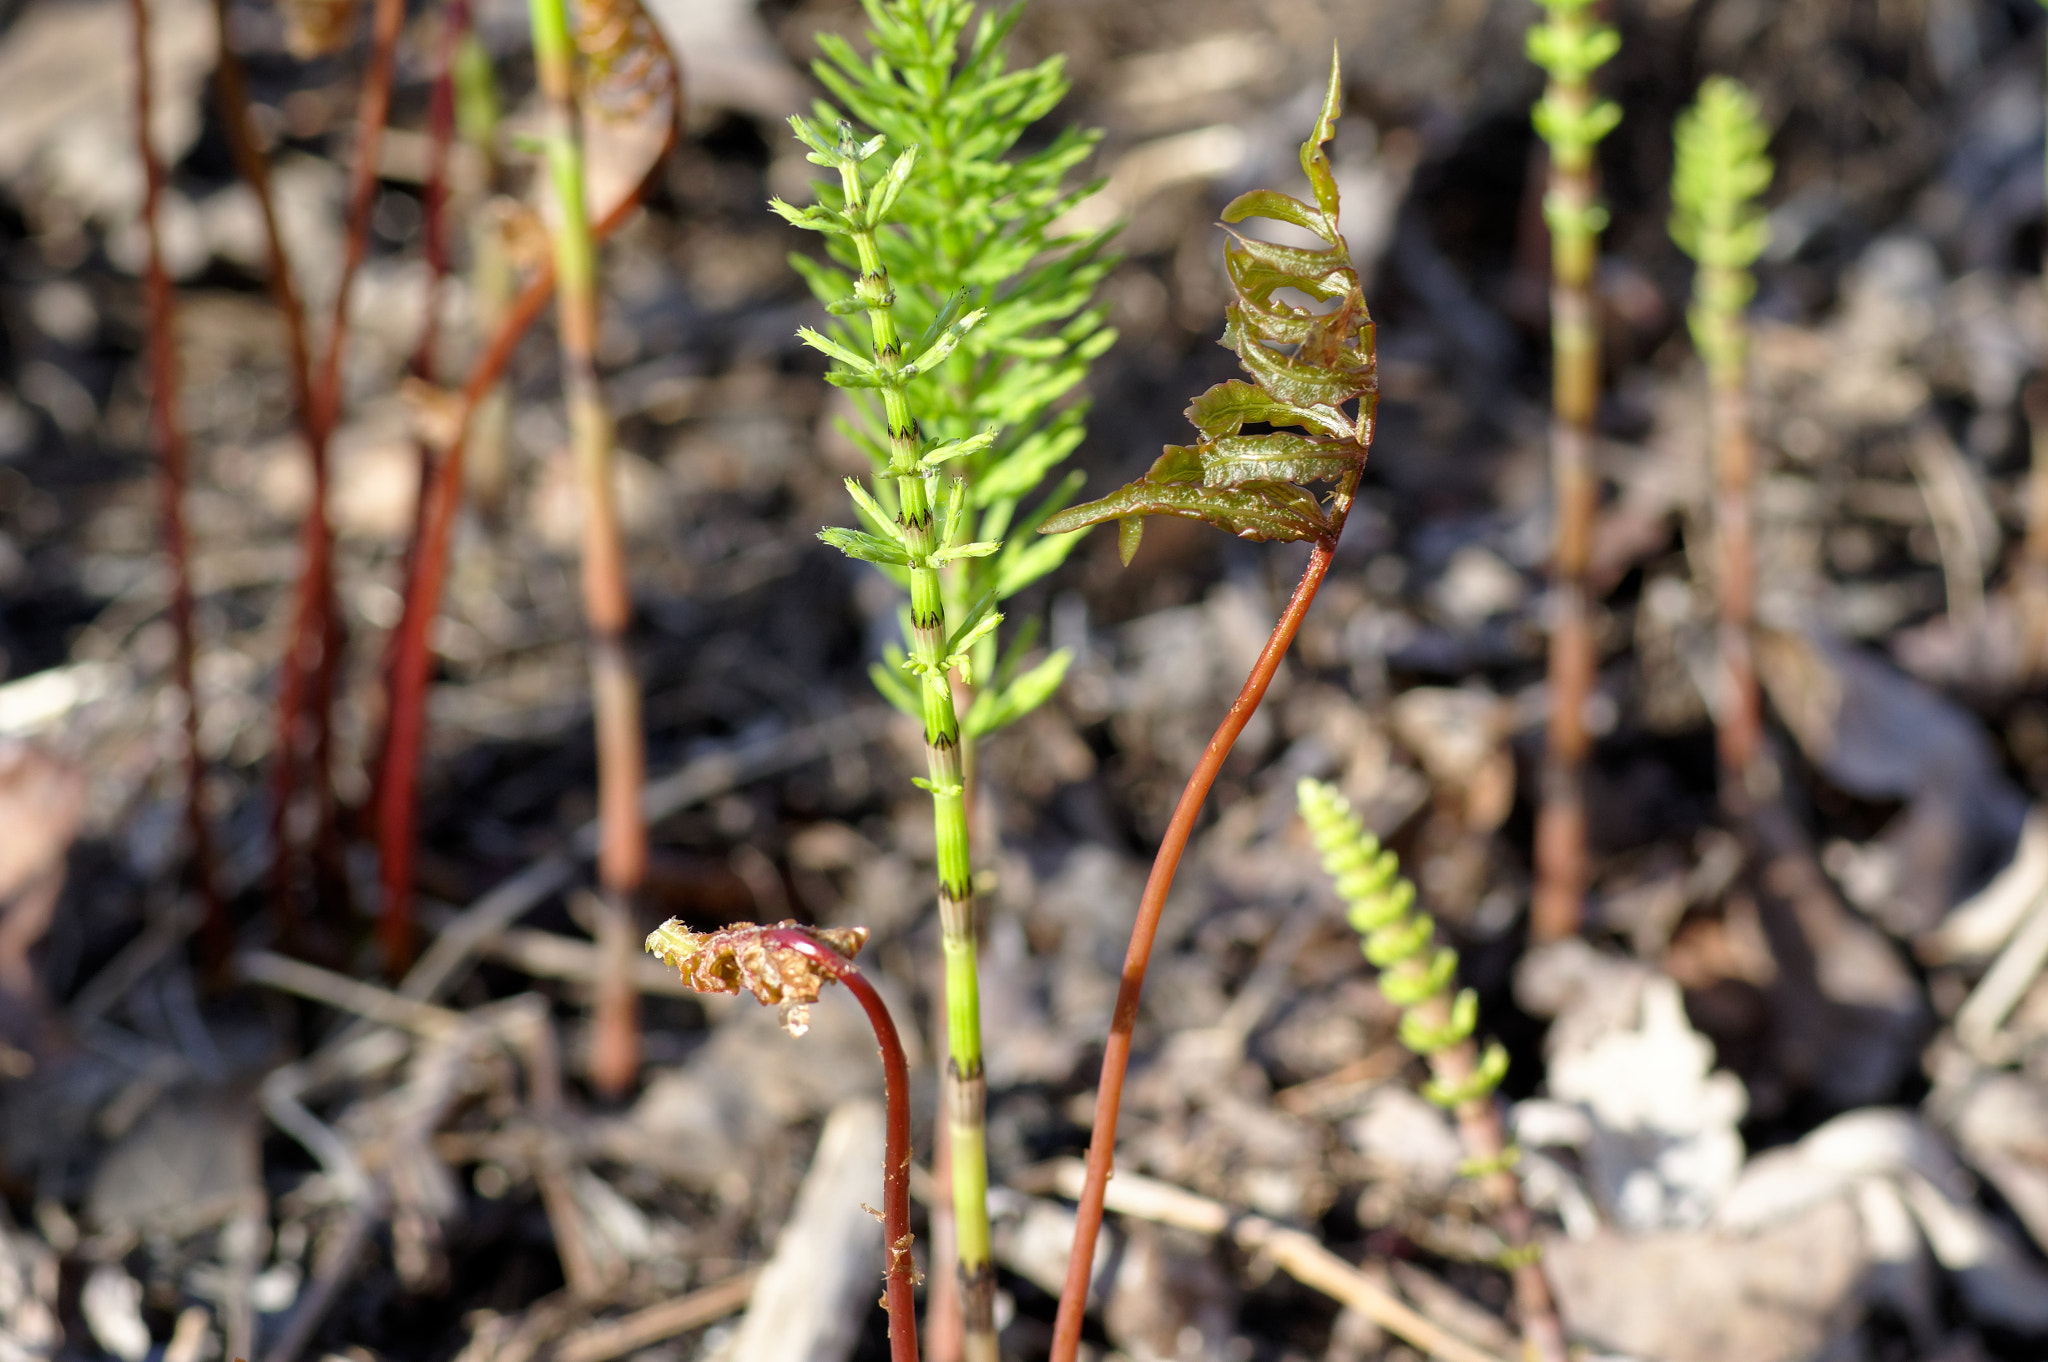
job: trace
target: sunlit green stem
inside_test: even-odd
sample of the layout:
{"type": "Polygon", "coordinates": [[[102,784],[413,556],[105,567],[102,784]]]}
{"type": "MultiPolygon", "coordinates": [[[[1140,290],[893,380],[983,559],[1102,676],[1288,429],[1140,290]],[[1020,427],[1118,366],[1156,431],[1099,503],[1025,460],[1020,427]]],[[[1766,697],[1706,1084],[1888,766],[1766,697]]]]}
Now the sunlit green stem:
{"type": "MultiPolygon", "coordinates": [[[[910,569],[912,638],[909,666],[916,675],[927,750],[927,784],[932,797],[945,980],[948,1052],[946,1104],[957,1256],[961,1273],[967,1362],[994,1362],[994,1281],[986,1200],[985,1083],[982,1058],[973,886],[959,723],[948,675],[951,663],[943,583],[935,557],[941,549],[933,501],[934,476],[920,467],[920,434],[909,405],[900,344],[891,311],[894,296],[871,229],[852,233],[861,272],[856,288],[869,318],[889,441],[889,468],[896,482],[899,526],[910,569]]],[[[866,191],[856,162],[840,164],[848,219],[859,219],[866,191]]]]}

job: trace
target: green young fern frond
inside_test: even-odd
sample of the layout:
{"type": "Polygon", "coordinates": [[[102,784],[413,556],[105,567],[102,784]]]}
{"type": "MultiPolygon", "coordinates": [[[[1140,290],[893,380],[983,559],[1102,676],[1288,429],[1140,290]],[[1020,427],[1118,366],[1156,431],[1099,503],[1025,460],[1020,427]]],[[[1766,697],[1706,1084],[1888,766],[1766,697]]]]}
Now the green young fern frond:
{"type": "MultiPolygon", "coordinates": [[[[978,307],[987,315],[920,387],[917,416],[924,436],[946,442],[994,430],[994,439],[958,458],[948,471],[964,480],[975,541],[1008,541],[991,554],[954,564],[944,576],[948,610],[958,613],[990,593],[1005,600],[1059,566],[1073,542],[1042,543],[1028,532],[1072,498],[1080,478],[1054,476],[1083,438],[1086,405],[1073,392],[1115,337],[1093,295],[1114,261],[1105,248],[1111,232],[1061,233],[1060,217],[1100,185],[1069,180],[1100,139],[1098,132],[1069,129],[1038,150],[1018,151],[1019,139],[1061,101],[1069,86],[1060,57],[1018,70],[1008,70],[1004,46],[1021,13],[1017,6],[979,15],[968,0],[867,0],[866,54],[838,35],[821,34],[814,72],[832,97],[816,111],[823,127],[843,119],[921,154],[876,243],[896,292],[895,311],[907,335],[930,328],[954,308],[978,307]]],[[[993,632],[973,649],[976,675],[1010,678],[1001,688],[981,687],[962,725],[968,737],[1009,723],[1054,693],[1068,663],[1063,651],[1020,673],[1017,646],[999,660],[993,632]]],[[[792,262],[821,301],[838,312],[853,296],[857,261],[850,241],[833,239],[830,262],[796,256],[792,262]]],[[[842,428],[882,469],[889,454],[883,406],[872,393],[855,392],[856,418],[842,428]]],[[[837,207],[839,189],[829,182],[817,186],[821,206],[837,207]]],[[[856,349],[859,342],[841,321],[836,338],[856,349]]]]}
{"type": "MultiPolygon", "coordinates": [[[[1477,998],[1470,988],[1451,994],[1457,968],[1456,950],[1436,943],[1434,919],[1415,908],[1415,885],[1399,873],[1398,858],[1365,829],[1341,794],[1323,782],[1304,777],[1297,785],[1298,806],[1324,865],[1347,909],[1347,921],[1360,934],[1363,954],[1380,971],[1379,988],[1388,1001],[1403,1010],[1399,1034],[1404,1045],[1418,1056],[1432,1058],[1470,1039],[1477,1022],[1477,998]]],[[[1425,1086],[1424,1095],[1440,1106],[1453,1109],[1488,1096],[1506,1074],[1509,1058],[1498,1042],[1489,1042],[1469,1074],[1448,1082],[1438,1077],[1425,1086]]]]}
{"type": "Polygon", "coordinates": [[[1670,231],[1675,242],[1699,264],[1689,319],[1696,345],[1711,369],[1725,374],[1743,362],[1743,333],[1739,316],[1755,292],[1751,267],[1769,243],[1768,221],[1756,200],[1769,186],[1774,168],[1766,152],[1769,136],[1753,95],[1735,79],[1716,77],[1704,82],[1694,105],[1679,116],[1674,135],[1675,150],[1670,231]]]}
{"type": "Polygon", "coordinates": [[[1341,77],[1334,55],[1324,105],[1299,158],[1313,191],[1313,203],[1269,190],[1248,191],[1223,210],[1226,225],[1262,217],[1306,229],[1325,243],[1319,249],[1283,246],[1229,231],[1225,267],[1236,297],[1227,307],[1223,345],[1235,352],[1251,381],[1228,380],[1199,395],[1185,412],[1199,433],[1194,446],[1167,446],[1145,476],[1104,498],[1046,517],[1040,533],[1058,534],[1111,520],[1119,521],[1121,554],[1128,565],[1138,546],[1145,516],[1162,515],[1198,520],[1251,540],[1320,541],[1331,538],[1355,487],[1370,441],[1377,398],[1374,329],[1338,223],[1338,191],[1326,150],[1341,107],[1341,77]],[[1320,311],[1275,296],[1283,287],[1336,306],[1320,311]],[[1328,504],[1303,483],[1336,482],[1328,504]],[[1246,423],[1275,427],[1268,433],[1242,434],[1246,423]]]}

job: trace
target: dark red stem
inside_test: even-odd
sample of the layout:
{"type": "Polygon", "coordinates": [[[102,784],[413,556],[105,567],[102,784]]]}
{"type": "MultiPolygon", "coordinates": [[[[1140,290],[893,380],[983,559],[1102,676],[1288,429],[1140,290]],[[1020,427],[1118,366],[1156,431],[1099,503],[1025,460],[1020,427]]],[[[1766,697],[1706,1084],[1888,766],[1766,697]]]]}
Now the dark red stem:
{"type": "Polygon", "coordinates": [[[1111,1174],[1121,1098],[1145,976],[1166,898],[1202,805],[1232,747],[1261,702],[1332,561],[1337,542],[1334,536],[1315,545],[1298,585],[1243,686],[1184,787],[1148,877],[1128,947],[1103,1061],[1083,1191],[1077,1207],[1077,1223],[1056,1323],[1050,1362],[1075,1362],[1093,1264],[1093,1252],[1103,1215],[1107,1182],[1111,1174]]]}
{"type": "Polygon", "coordinates": [[[352,286],[365,255],[404,10],[404,0],[375,0],[370,54],[358,108],[344,255],[325,352],[311,385],[306,425],[313,479],[312,498],[302,532],[302,563],[280,687],[278,711],[279,750],[273,780],[274,894],[289,917],[295,860],[289,807],[298,791],[300,756],[310,755],[317,810],[315,841],[324,858],[333,856],[338,830],[332,778],[332,708],[342,636],[334,599],[333,538],[328,516],[329,468],[328,443],[338,419],[352,286]]]}
{"type": "MultiPolygon", "coordinates": [[[[442,289],[450,269],[446,227],[449,162],[455,128],[453,63],[471,19],[467,0],[447,0],[428,115],[429,159],[423,190],[422,256],[428,270],[423,325],[410,365],[412,374],[425,383],[437,382],[438,321],[442,289]]],[[[401,564],[401,599],[411,600],[425,524],[434,457],[430,443],[417,440],[418,478],[413,524],[401,564]]],[[[401,631],[394,629],[386,638],[380,673],[385,687],[385,732],[379,736],[372,758],[372,806],[381,808],[385,789],[385,765],[392,711],[393,674],[401,631]]]]}
{"type": "Polygon", "coordinates": [[[151,140],[153,85],[149,53],[149,26],[145,0],[130,0],[136,61],[135,138],[146,181],[143,215],[147,244],[145,284],[148,307],[148,360],[152,390],[152,415],[158,448],[164,541],[172,575],[169,612],[175,636],[174,677],[186,700],[184,727],[187,786],[186,817],[191,844],[191,873],[204,908],[203,949],[210,970],[225,964],[231,945],[225,907],[217,886],[212,841],[203,803],[204,764],[199,743],[199,702],[196,687],[196,632],[188,534],[182,501],[189,478],[189,456],[180,421],[174,324],[175,296],[162,256],[158,209],[165,173],[151,140]]]}
{"type": "MultiPolygon", "coordinates": [[[[219,52],[216,79],[224,129],[238,170],[255,195],[264,224],[268,264],[267,285],[286,327],[287,355],[297,418],[315,476],[316,505],[324,507],[326,437],[315,421],[310,349],[306,334],[305,311],[297,295],[293,272],[275,209],[268,166],[250,134],[245,76],[231,38],[230,0],[214,0],[219,52]]],[[[302,572],[294,605],[295,619],[281,668],[279,706],[279,746],[272,771],[274,863],[272,879],[278,928],[288,941],[294,935],[296,922],[286,837],[289,800],[296,789],[296,741],[303,704],[303,674],[298,664],[303,640],[299,617],[308,611],[306,593],[313,581],[302,572]]],[[[325,523],[324,508],[317,520],[310,512],[302,530],[302,553],[310,564],[325,539],[312,533],[325,523]]]]}
{"type": "Polygon", "coordinates": [[[889,1317],[891,1362],[919,1362],[914,1295],[915,1273],[911,1251],[910,1208],[911,1130],[908,1069],[900,1037],[885,1004],[853,961],[820,942],[802,928],[771,928],[762,930],[763,940],[800,952],[846,986],[866,1012],[876,1036],[885,1072],[886,1124],[883,1182],[883,1218],[886,1264],[885,1306],[889,1317]]]}
{"type": "Polygon", "coordinates": [[[430,383],[436,378],[435,351],[438,341],[439,295],[450,268],[446,220],[451,153],[455,131],[454,62],[470,23],[469,0],[446,0],[428,112],[429,159],[423,187],[422,255],[428,269],[427,304],[421,334],[413,357],[412,372],[430,383]]]}

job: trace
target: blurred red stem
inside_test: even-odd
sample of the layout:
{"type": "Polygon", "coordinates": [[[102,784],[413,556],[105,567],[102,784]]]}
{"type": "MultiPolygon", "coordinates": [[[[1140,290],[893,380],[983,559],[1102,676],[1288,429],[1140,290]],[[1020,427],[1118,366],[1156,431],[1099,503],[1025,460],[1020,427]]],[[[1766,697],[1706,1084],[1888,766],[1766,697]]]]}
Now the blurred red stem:
{"type": "Polygon", "coordinates": [[[341,633],[334,605],[333,540],[328,517],[329,467],[328,442],[338,420],[352,285],[365,256],[404,7],[403,0],[375,0],[371,47],[359,101],[343,262],[335,296],[326,348],[311,384],[306,425],[312,471],[312,496],[301,536],[302,561],[278,704],[278,755],[273,781],[274,890],[282,910],[289,915],[294,861],[289,813],[299,785],[299,758],[309,745],[317,813],[314,843],[330,855],[337,829],[332,769],[332,700],[338,673],[341,633]]]}
{"type": "MultiPolygon", "coordinates": [[[[471,21],[467,0],[446,0],[428,116],[429,158],[423,193],[422,255],[428,271],[423,324],[410,366],[413,376],[431,384],[437,380],[438,321],[442,288],[449,272],[446,225],[449,165],[455,127],[454,60],[471,21]]],[[[412,528],[401,565],[401,599],[411,600],[424,529],[434,456],[428,442],[417,440],[418,480],[412,528]]],[[[388,634],[380,669],[386,694],[385,729],[373,753],[372,805],[381,805],[385,783],[384,761],[387,750],[399,630],[388,634]]]]}
{"type": "Polygon", "coordinates": [[[204,908],[203,949],[210,970],[225,964],[231,945],[226,911],[217,886],[213,845],[203,805],[204,764],[199,743],[199,703],[195,680],[197,644],[188,534],[182,501],[189,478],[189,455],[179,416],[174,293],[163,259],[159,226],[159,206],[165,174],[151,140],[153,84],[149,50],[149,22],[145,0],[130,0],[136,66],[134,115],[136,144],[145,179],[143,218],[147,242],[145,285],[148,307],[148,355],[152,392],[152,415],[158,449],[164,539],[172,577],[169,611],[175,638],[174,677],[186,700],[184,726],[187,786],[186,817],[191,844],[191,873],[204,908]]]}
{"type": "MultiPolygon", "coordinates": [[[[268,265],[267,286],[284,322],[297,419],[315,476],[316,505],[324,505],[326,436],[315,420],[312,368],[304,314],[276,211],[268,166],[250,134],[245,76],[231,38],[230,0],[214,0],[219,52],[216,81],[224,128],[237,169],[255,196],[264,225],[268,265]]],[[[294,620],[281,667],[279,703],[279,744],[272,771],[273,897],[280,930],[289,940],[296,925],[286,833],[288,805],[296,786],[298,717],[303,707],[303,673],[299,665],[311,579],[303,572],[295,593],[294,620]]],[[[324,512],[317,523],[310,513],[301,530],[302,556],[311,564],[325,538],[313,532],[324,523],[324,512]]]]}
{"type": "Polygon", "coordinates": [[[423,189],[422,255],[428,270],[427,301],[422,329],[412,363],[412,372],[424,381],[435,381],[440,291],[449,271],[446,216],[451,155],[455,131],[454,62],[470,23],[469,0],[446,0],[428,112],[429,159],[423,189]]]}
{"type": "Polygon", "coordinates": [[[886,1118],[882,1211],[887,1265],[885,1305],[889,1318],[891,1362],[918,1362],[918,1348],[914,1297],[915,1271],[911,1252],[910,1201],[911,1130],[908,1069],[900,1037],[886,1006],[854,962],[823,944],[802,928],[764,928],[763,941],[801,953],[847,987],[865,1010],[875,1033],[884,1067],[886,1118]]]}
{"type": "Polygon", "coordinates": [[[1083,1191],[1077,1207],[1077,1223],[1056,1323],[1050,1362],[1075,1362],[1108,1180],[1111,1175],[1121,1097],[1144,980],[1166,898],[1202,805],[1234,743],[1260,704],[1331,563],[1336,547],[1335,534],[1315,545],[1295,591],[1239,693],[1184,787],[1148,877],[1130,940],[1104,1054],[1083,1191]]]}

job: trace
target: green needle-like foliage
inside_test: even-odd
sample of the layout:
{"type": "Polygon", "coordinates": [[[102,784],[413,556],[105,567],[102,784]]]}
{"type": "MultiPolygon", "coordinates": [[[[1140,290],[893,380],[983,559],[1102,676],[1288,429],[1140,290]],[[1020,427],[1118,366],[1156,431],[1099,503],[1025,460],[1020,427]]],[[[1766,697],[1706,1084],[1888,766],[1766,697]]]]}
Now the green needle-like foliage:
{"type": "MultiPolygon", "coordinates": [[[[823,57],[812,68],[834,100],[817,106],[817,127],[847,120],[861,137],[879,133],[893,147],[918,149],[917,166],[890,207],[875,244],[896,293],[894,312],[906,334],[944,333],[952,318],[972,308],[983,316],[947,353],[920,366],[934,380],[920,385],[916,416],[923,434],[949,448],[949,472],[965,484],[960,535],[987,550],[952,558],[942,580],[950,615],[1006,600],[1059,565],[1075,541],[1039,539],[1028,532],[1073,497],[1079,472],[1045,486],[1083,438],[1086,404],[1072,394],[1115,337],[1092,297],[1113,261],[1104,248],[1110,233],[1059,234],[1054,224],[1100,184],[1069,180],[1100,138],[1097,132],[1067,129],[1039,150],[1018,151],[1020,138],[1059,103],[1069,86],[1060,57],[1020,70],[1006,69],[1005,42],[1021,14],[1019,5],[979,16],[967,0],[867,0],[867,55],[838,35],[820,34],[823,57]]],[[[979,690],[961,721],[967,740],[1014,722],[1056,691],[1070,658],[1062,651],[1018,674],[1036,631],[1028,625],[1000,658],[993,627],[967,648],[979,690]]],[[[849,238],[834,238],[832,263],[792,257],[816,295],[839,317],[855,302],[857,255],[849,238]]],[[[882,404],[865,391],[846,430],[883,471],[888,465],[888,431],[882,404]]],[[[897,656],[875,671],[877,686],[902,709],[919,712],[897,656]]],[[[840,206],[838,185],[818,185],[821,205],[840,206]]],[[[859,346],[845,322],[830,329],[841,345],[859,346]]]]}
{"type": "MultiPolygon", "coordinates": [[[[1323,863],[1347,909],[1347,921],[1360,934],[1362,954],[1380,971],[1379,987],[1388,1001],[1403,1010],[1399,1031],[1403,1044],[1419,1056],[1432,1059],[1469,1040],[1477,1020],[1477,998],[1469,988],[1452,994],[1458,962],[1456,950],[1436,943],[1434,919],[1415,908],[1415,885],[1400,874],[1398,858],[1361,824],[1342,795],[1324,782],[1303,778],[1297,786],[1298,805],[1323,863]]],[[[1441,1074],[1424,1087],[1424,1096],[1450,1110],[1488,1096],[1506,1074],[1509,1058],[1498,1042],[1490,1042],[1470,1071],[1450,1080],[1441,1074]]]]}
{"type": "Polygon", "coordinates": [[[1745,347],[1741,315],[1756,290],[1751,267],[1768,244],[1768,223],[1756,200],[1768,188],[1774,168],[1766,152],[1769,136],[1753,96],[1736,80],[1716,76],[1703,84],[1695,104],[1679,116],[1675,131],[1675,154],[1670,231],[1675,242],[1700,265],[1688,317],[1695,344],[1717,380],[1741,371],[1745,347]]]}

